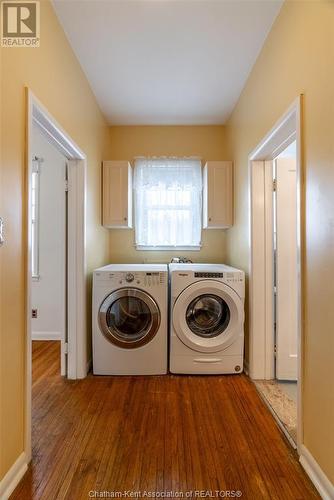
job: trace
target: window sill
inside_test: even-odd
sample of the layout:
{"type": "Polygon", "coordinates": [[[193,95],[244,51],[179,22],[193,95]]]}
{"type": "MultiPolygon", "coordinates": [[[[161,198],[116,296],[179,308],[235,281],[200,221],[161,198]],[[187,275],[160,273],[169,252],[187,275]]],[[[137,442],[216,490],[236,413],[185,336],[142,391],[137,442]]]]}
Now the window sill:
{"type": "Polygon", "coordinates": [[[168,252],[175,251],[200,251],[201,249],[201,245],[191,246],[153,246],[139,245],[135,245],[136,250],[143,251],[170,251],[168,252]]]}

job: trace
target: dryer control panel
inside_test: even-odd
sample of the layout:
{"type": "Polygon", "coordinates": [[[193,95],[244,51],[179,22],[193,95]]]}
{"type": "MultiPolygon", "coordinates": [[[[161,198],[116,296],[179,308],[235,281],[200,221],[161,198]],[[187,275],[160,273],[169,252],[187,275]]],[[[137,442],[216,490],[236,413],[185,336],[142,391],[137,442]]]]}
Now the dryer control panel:
{"type": "Polygon", "coordinates": [[[97,280],[102,281],[110,281],[113,287],[122,286],[129,286],[136,287],[136,285],[140,286],[139,285],[147,287],[153,287],[166,284],[166,274],[159,272],[100,272],[98,271],[94,273],[97,280]]]}

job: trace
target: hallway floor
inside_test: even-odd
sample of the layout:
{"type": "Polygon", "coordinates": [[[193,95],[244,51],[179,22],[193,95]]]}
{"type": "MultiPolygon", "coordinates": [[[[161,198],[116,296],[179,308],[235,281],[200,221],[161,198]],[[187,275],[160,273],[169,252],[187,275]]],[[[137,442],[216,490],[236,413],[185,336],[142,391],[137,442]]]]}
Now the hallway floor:
{"type": "Polygon", "coordinates": [[[291,381],[293,382],[287,381],[278,381],[277,379],[277,383],[281,390],[293,401],[297,404],[297,382],[291,381]]]}
{"type": "Polygon", "coordinates": [[[275,380],[256,380],[255,384],[260,393],[270,406],[273,412],[279,420],[295,444],[297,443],[297,383],[293,382],[282,382],[275,380]]]}
{"type": "Polygon", "coordinates": [[[189,497],[196,498],[196,490],[210,491],[214,498],[217,491],[236,490],[242,492],[241,498],[250,500],[271,499],[279,500],[320,498],[298,462],[297,456],[281,433],[269,411],[257,393],[256,388],[245,375],[227,376],[101,377],[89,376],[86,380],[70,381],[62,379],[59,374],[59,344],[55,342],[33,342],[33,460],[25,476],[12,495],[10,499],[58,499],[81,500],[100,496],[107,491],[116,496],[116,492],[152,492],[192,492],[189,497]]]}

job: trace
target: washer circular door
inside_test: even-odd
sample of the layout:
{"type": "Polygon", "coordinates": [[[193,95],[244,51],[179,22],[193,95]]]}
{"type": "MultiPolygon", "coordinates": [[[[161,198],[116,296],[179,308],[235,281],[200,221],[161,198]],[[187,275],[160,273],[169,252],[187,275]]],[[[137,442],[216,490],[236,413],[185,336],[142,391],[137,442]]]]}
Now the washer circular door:
{"type": "Polygon", "coordinates": [[[98,313],[100,328],[107,340],[119,347],[130,349],[137,348],[150,342],[155,336],[158,331],[160,324],[160,311],[158,305],[150,295],[141,290],[134,288],[123,288],[113,292],[105,298],[101,305],[98,313]]]}
{"type": "Polygon", "coordinates": [[[243,302],[235,291],[230,287],[222,283],[211,280],[200,281],[188,286],[179,296],[176,301],[173,310],[173,324],[176,334],[182,342],[193,350],[201,352],[217,352],[225,349],[231,345],[238,337],[243,326],[244,316],[243,302]]]}

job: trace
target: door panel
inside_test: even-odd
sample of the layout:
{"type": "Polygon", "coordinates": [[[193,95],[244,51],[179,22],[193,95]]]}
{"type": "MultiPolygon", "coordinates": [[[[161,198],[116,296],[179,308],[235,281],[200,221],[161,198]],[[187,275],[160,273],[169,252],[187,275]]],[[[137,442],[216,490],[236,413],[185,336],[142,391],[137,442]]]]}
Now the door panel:
{"type": "Polygon", "coordinates": [[[278,158],[276,162],[277,179],[276,196],[276,223],[277,237],[276,256],[277,260],[276,269],[276,368],[276,378],[282,380],[297,380],[297,297],[297,193],[296,160],[292,158],[278,158]]]}

